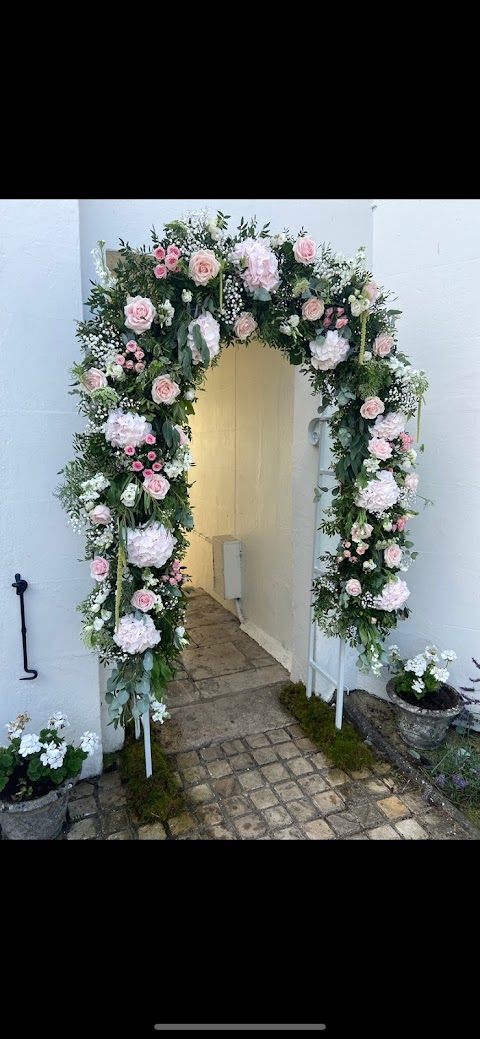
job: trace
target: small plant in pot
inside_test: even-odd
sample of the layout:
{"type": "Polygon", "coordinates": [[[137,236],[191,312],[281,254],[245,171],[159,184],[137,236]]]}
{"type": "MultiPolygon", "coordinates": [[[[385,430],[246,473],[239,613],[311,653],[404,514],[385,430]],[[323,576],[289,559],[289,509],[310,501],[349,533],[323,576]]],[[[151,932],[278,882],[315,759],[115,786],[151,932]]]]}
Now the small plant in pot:
{"type": "Polygon", "coordinates": [[[7,724],[9,743],[8,747],[0,747],[0,819],[3,835],[7,839],[20,840],[50,840],[58,836],[65,821],[69,794],[74,780],[80,773],[85,759],[93,754],[100,740],[95,733],[84,732],[78,747],[66,743],[65,737],[59,734],[69,725],[66,716],[57,711],[48,721],[47,726],[38,733],[24,734],[24,728],[30,720],[28,714],[19,715],[14,722],[7,724]]]}
{"type": "Polygon", "coordinates": [[[435,646],[427,646],[424,651],[413,658],[404,661],[400,658],[397,646],[390,646],[389,651],[389,669],[393,677],[387,682],[387,693],[397,709],[400,733],[405,743],[417,749],[430,749],[442,743],[445,738],[449,725],[462,711],[462,702],[458,692],[448,684],[449,673],[445,665],[457,658],[454,651],[445,650],[440,654],[435,646]]]}

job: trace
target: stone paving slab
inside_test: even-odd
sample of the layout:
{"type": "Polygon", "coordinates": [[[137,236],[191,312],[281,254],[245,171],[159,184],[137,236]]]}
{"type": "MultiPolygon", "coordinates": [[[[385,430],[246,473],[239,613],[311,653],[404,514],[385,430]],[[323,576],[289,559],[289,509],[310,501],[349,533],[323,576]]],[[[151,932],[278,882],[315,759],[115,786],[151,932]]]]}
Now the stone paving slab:
{"type": "Polygon", "coordinates": [[[60,839],[75,840],[438,840],[475,840],[463,826],[441,809],[425,800],[416,786],[395,772],[389,763],[379,757],[372,768],[349,773],[334,767],[278,702],[278,691],[288,678],[286,671],[242,633],[235,617],[199,590],[193,594],[186,626],[192,629],[192,643],[183,660],[184,669],[172,684],[172,720],[153,733],[170,756],[178,782],[185,795],[186,809],[172,820],[139,825],[129,809],[118,771],[75,785],[69,805],[70,822],[60,839]],[[208,670],[208,677],[198,677],[208,670]]]}

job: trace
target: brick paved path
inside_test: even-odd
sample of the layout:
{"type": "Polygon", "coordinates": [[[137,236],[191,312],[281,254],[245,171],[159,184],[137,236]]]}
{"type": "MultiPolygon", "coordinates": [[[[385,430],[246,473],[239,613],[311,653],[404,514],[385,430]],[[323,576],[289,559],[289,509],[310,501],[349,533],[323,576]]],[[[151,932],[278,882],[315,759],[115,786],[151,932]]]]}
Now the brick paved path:
{"type": "Polygon", "coordinates": [[[161,742],[171,755],[187,800],[187,810],[169,822],[138,826],[128,809],[118,773],[108,773],[96,781],[79,783],[71,794],[70,823],[63,839],[153,840],[469,840],[471,835],[442,811],[427,804],[417,790],[400,777],[396,778],[388,764],[379,760],[373,771],[347,773],[333,767],[278,703],[278,691],[288,678],[287,672],[240,629],[238,620],[201,591],[194,593],[188,613],[188,629],[193,642],[183,656],[184,670],[171,685],[172,720],[162,727],[161,742]]]}

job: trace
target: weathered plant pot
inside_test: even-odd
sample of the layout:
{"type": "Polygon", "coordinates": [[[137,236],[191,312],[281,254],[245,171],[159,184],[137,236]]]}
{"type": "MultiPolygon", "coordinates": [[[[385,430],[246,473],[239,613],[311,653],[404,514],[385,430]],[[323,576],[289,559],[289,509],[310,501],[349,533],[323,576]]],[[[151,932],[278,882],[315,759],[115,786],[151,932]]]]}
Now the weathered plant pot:
{"type": "Polygon", "coordinates": [[[449,725],[462,711],[463,705],[457,692],[452,686],[444,685],[454,693],[457,699],[457,705],[451,708],[443,710],[433,710],[411,705],[400,697],[395,691],[394,679],[390,679],[387,683],[387,692],[390,699],[397,709],[399,731],[405,743],[419,750],[426,750],[431,749],[439,745],[444,741],[449,725]]]}
{"type": "Polygon", "coordinates": [[[11,840],[51,840],[57,837],[60,833],[65,821],[69,794],[74,784],[71,779],[57,789],[50,792],[42,797],[32,800],[15,804],[0,801],[0,822],[4,838],[11,840]]]}

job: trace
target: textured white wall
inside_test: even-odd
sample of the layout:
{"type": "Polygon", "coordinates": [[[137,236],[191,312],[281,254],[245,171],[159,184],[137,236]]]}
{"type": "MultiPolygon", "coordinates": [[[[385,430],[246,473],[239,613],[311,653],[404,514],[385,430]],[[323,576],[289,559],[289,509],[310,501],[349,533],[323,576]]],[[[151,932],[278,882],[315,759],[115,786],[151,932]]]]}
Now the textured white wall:
{"type": "MultiPolygon", "coordinates": [[[[436,502],[411,522],[410,527],[419,556],[406,577],[410,590],[411,618],[400,625],[391,640],[411,656],[429,643],[456,650],[458,659],[451,669],[453,682],[461,685],[474,669],[469,659],[480,654],[480,566],[476,542],[480,504],[478,449],[480,438],[480,315],[477,289],[480,283],[480,200],[446,199],[376,199],[374,213],[374,273],[378,282],[393,289],[398,297],[397,307],[403,311],[398,327],[400,344],[409,355],[415,368],[424,367],[431,382],[422,419],[421,439],[425,444],[425,453],[419,457],[420,493],[436,502]]],[[[385,682],[369,682],[370,689],[381,694],[385,682]]],[[[415,434],[415,422],[409,428],[415,434]]]]}
{"type": "MultiPolygon", "coordinates": [[[[313,536],[313,491],[316,481],[318,451],[307,442],[308,423],[317,412],[307,379],[297,370],[285,373],[279,382],[277,373],[272,377],[278,388],[267,403],[268,370],[274,373],[278,364],[287,363],[279,356],[262,357],[260,382],[264,390],[262,407],[268,408],[275,400],[284,406],[286,426],[292,442],[292,452],[287,459],[284,436],[276,443],[277,423],[282,422],[278,411],[269,429],[254,419],[250,403],[249,380],[255,376],[255,348],[242,352],[236,380],[231,369],[232,359],[226,357],[208,379],[212,397],[205,395],[197,408],[200,426],[216,426],[225,455],[225,480],[218,487],[221,466],[217,451],[196,450],[199,486],[194,492],[197,527],[205,534],[232,532],[215,528],[226,523],[234,510],[231,462],[233,443],[240,444],[241,438],[232,426],[232,408],[236,400],[238,431],[242,422],[246,433],[236,460],[237,484],[236,533],[251,544],[244,568],[244,596],[246,613],[255,623],[293,653],[293,677],[306,679],[313,536]],[[203,472],[211,464],[215,471],[212,491],[209,496],[203,472]],[[292,491],[291,558],[288,543],[290,537],[285,513],[292,491]],[[278,486],[270,488],[261,475],[269,464],[278,486]],[[256,515],[253,494],[261,494],[256,515]],[[291,414],[293,388],[293,430],[291,414]],[[283,573],[281,553],[285,554],[283,573]]],[[[94,272],[90,251],[98,239],[105,239],[108,248],[116,248],[119,236],[133,245],[148,243],[152,224],[157,227],[191,209],[218,208],[238,222],[241,216],[256,216],[262,224],[270,220],[272,231],[305,227],[319,242],[331,242],[334,248],[351,256],[363,243],[371,260],[372,220],[370,199],[86,199],[80,201],[80,213],[84,296],[94,272]]],[[[196,537],[191,550],[196,572],[194,577],[208,587],[211,546],[196,537]]],[[[332,649],[327,639],[321,639],[323,661],[328,664],[332,649]]]]}
{"type": "MultiPolygon", "coordinates": [[[[86,729],[100,732],[98,669],[95,657],[83,650],[79,637],[80,619],[75,606],[91,587],[86,563],[77,561],[84,555],[82,538],[74,536],[53,493],[59,481],[58,472],[72,455],[71,435],[79,427],[74,398],[70,397],[68,369],[78,353],[75,340],[75,322],[81,315],[81,298],[78,199],[19,199],[0,201],[0,294],[2,319],[0,329],[2,363],[0,429],[4,460],[0,530],[1,581],[0,590],[0,742],[4,742],[4,724],[26,708],[37,726],[56,710],[66,711],[71,723],[69,737],[76,737],[86,729]],[[29,665],[39,671],[36,681],[19,682],[23,669],[21,646],[19,600],[11,586],[16,570],[30,583],[25,596],[29,665]]],[[[91,775],[101,770],[101,753],[87,760],[85,772],[91,775]]]]}

